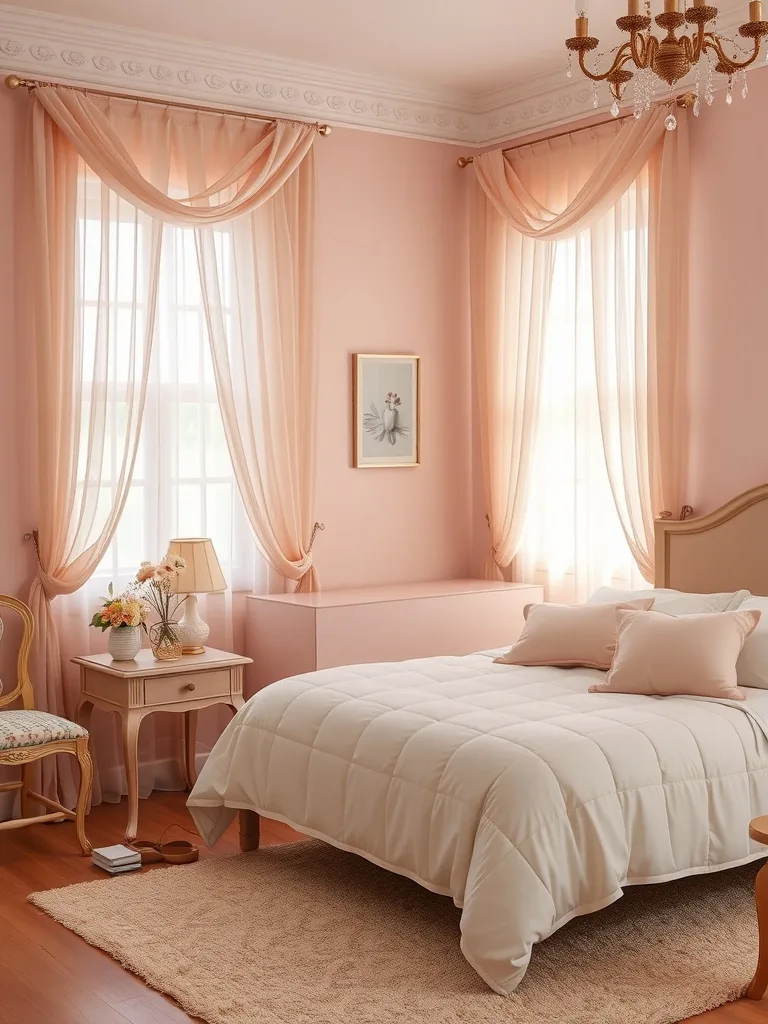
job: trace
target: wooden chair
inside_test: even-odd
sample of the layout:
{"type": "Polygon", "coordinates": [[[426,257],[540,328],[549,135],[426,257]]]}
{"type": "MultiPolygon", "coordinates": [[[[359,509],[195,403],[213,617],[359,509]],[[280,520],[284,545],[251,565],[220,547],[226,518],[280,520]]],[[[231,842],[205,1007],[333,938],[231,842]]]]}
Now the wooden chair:
{"type": "MultiPolygon", "coordinates": [[[[9,694],[0,693],[0,709],[21,698],[22,709],[0,711],[0,765],[22,765],[22,780],[0,784],[0,792],[21,790],[21,818],[0,822],[0,831],[39,823],[69,819],[75,821],[78,840],[84,855],[90,854],[91,846],[85,835],[85,817],[91,793],[93,770],[88,744],[88,733],[84,728],[61,717],[35,710],[33,690],[28,671],[29,654],[34,630],[34,617],[25,603],[12,597],[0,595],[0,608],[10,608],[20,616],[23,624],[23,634],[18,657],[17,685],[9,694]],[[76,811],[70,811],[57,802],[33,791],[30,787],[33,762],[47,756],[60,753],[69,753],[76,757],[80,765],[80,783],[76,811]],[[48,809],[48,813],[33,815],[33,802],[48,809]]],[[[2,637],[2,619],[0,619],[0,637],[2,637]]]]}

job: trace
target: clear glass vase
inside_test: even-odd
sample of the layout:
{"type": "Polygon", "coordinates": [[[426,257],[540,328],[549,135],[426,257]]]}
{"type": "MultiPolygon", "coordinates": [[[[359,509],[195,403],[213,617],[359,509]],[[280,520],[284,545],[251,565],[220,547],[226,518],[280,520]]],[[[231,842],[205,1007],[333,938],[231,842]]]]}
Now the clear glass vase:
{"type": "Polygon", "coordinates": [[[178,623],[174,621],[162,621],[151,625],[149,632],[150,643],[155,659],[162,661],[171,661],[180,659],[182,655],[182,645],[178,630],[178,623]]]}

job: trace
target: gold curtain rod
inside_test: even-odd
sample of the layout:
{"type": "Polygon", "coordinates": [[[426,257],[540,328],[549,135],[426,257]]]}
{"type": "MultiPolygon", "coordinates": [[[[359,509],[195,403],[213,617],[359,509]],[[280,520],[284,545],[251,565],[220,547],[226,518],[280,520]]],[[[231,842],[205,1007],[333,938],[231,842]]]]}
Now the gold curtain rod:
{"type": "MultiPolygon", "coordinates": [[[[604,124],[613,123],[635,115],[631,113],[626,113],[617,118],[609,118],[578,128],[563,131],[531,141],[523,142],[502,149],[502,153],[511,152],[539,142],[550,141],[568,135],[576,134],[604,124]]],[[[686,109],[692,107],[695,100],[695,93],[689,92],[676,97],[676,106],[686,109]]],[[[457,160],[458,167],[463,168],[474,162],[474,156],[460,156],[457,160]]]]}
{"type": "MultiPolygon", "coordinates": [[[[12,90],[25,87],[31,91],[40,86],[60,84],[78,91],[113,98],[146,102],[190,110],[225,114],[269,123],[281,119],[277,117],[270,117],[241,110],[227,109],[208,107],[172,100],[113,92],[82,86],[24,78],[14,74],[9,74],[5,79],[5,85],[12,90]]],[[[327,124],[317,124],[318,135],[326,136],[331,133],[331,126],[327,124]]]]}

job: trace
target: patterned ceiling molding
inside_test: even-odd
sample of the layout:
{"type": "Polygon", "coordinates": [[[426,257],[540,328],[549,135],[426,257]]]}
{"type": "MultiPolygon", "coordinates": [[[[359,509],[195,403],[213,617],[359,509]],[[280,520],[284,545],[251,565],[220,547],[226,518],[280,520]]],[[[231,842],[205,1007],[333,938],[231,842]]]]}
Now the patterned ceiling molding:
{"type": "Polygon", "coordinates": [[[102,88],[275,115],[295,117],[421,137],[464,142],[474,141],[477,119],[472,107],[459,97],[435,91],[421,90],[303,63],[286,61],[239,50],[0,4],[0,65],[5,72],[102,88]]]}
{"type": "MultiPolygon", "coordinates": [[[[565,55],[562,71],[532,79],[523,85],[476,98],[380,81],[369,77],[168,36],[0,4],[0,69],[9,73],[143,95],[150,95],[277,116],[284,116],[460,144],[469,148],[488,145],[605,111],[611,102],[606,89],[600,89],[598,108],[594,107],[592,86],[576,69],[571,80],[565,78],[565,55]]],[[[721,20],[720,32],[734,35],[738,17],[721,20]]]]}

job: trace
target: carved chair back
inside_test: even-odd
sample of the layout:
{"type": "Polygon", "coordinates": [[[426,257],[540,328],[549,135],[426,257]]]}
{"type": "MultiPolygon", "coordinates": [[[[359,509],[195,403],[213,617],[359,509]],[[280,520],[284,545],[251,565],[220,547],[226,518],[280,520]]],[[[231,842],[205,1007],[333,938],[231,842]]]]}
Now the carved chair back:
{"type": "MultiPolygon", "coordinates": [[[[6,595],[0,595],[0,616],[4,607],[18,614],[22,622],[23,630],[17,663],[17,677],[15,687],[8,692],[0,691],[0,709],[14,702],[20,697],[24,710],[34,710],[34,695],[28,667],[30,650],[34,631],[34,619],[31,611],[27,605],[19,599],[6,595]]],[[[2,638],[4,627],[2,618],[0,617],[0,639],[2,638]]]]}

